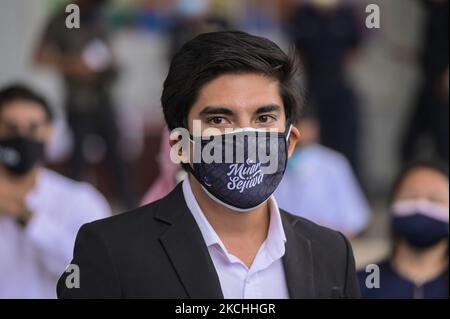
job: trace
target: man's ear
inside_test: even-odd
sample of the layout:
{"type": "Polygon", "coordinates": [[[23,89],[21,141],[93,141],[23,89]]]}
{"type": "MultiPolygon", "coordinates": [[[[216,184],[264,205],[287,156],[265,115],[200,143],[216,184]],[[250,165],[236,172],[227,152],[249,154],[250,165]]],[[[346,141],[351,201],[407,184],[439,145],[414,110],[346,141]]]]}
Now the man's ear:
{"type": "MultiPolygon", "coordinates": [[[[178,140],[175,140],[169,139],[169,144],[171,148],[172,149],[176,144],[180,142],[181,138],[180,136],[178,140]]],[[[182,157],[183,153],[182,148],[178,148],[178,150],[177,154],[180,159],[182,159],[182,157]]]]}
{"type": "Polygon", "coordinates": [[[183,142],[183,139],[181,135],[176,139],[172,138],[169,138],[169,144],[171,148],[170,152],[171,154],[171,159],[173,155],[174,156],[177,157],[180,162],[181,160],[181,163],[189,163],[191,162],[190,158],[192,153],[192,146],[190,142],[189,141],[187,145],[185,139],[183,142]],[[177,153],[172,153],[172,152],[176,152],[177,153]]]}
{"type": "Polygon", "coordinates": [[[300,138],[300,133],[297,127],[293,126],[292,126],[288,142],[288,160],[292,155],[300,138]]]}
{"type": "Polygon", "coordinates": [[[172,148],[176,143],[178,143],[180,139],[179,140],[175,140],[169,139],[169,144],[172,148]]]}

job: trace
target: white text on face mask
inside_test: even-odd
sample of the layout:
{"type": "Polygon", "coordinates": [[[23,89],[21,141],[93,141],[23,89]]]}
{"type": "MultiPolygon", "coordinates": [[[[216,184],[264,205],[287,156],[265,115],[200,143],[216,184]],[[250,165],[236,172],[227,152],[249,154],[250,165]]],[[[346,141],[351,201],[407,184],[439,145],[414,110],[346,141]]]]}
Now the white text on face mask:
{"type": "Polygon", "coordinates": [[[261,163],[252,164],[248,160],[247,164],[230,164],[230,170],[226,175],[230,177],[230,181],[227,185],[228,190],[239,190],[240,193],[247,189],[250,189],[260,184],[263,180],[264,175],[261,171],[261,163]]]}

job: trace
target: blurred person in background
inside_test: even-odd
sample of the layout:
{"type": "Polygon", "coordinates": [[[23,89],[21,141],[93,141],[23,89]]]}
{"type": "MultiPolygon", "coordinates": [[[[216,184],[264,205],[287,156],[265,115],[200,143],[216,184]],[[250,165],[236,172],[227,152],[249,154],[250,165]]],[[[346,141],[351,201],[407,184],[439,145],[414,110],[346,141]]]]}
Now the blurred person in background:
{"type": "Polygon", "coordinates": [[[438,156],[448,162],[449,158],[449,101],[448,88],[449,66],[449,0],[420,0],[426,11],[423,46],[420,58],[420,66],[422,75],[416,103],[407,124],[403,139],[402,158],[406,162],[414,158],[416,154],[420,154],[429,149],[424,150],[422,141],[426,140],[431,141],[431,148],[432,156],[438,156]]]}
{"type": "Polygon", "coordinates": [[[363,272],[359,273],[362,298],[394,298],[399,299],[448,298],[449,294],[448,260],[449,228],[449,187],[448,164],[430,161],[419,161],[410,165],[401,173],[393,187],[391,202],[391,225],[394,238],[394,248],[393,253],[389,259],[379,264],[380,274],[380,287],[371,289],[366,286],[367,273],[363,272]]]}
{"type": "MultiPolygon", "coordinates": [[[[210,13],[211,5],[210,0],[176,0],[175,5],[176,13],[169,29],[170,43],[168,55],[170,61],[182,45],[202,33],[225,30],[229,28],[229,24],[225,18],[210,13]]],[[[184,179],[186,172],[182,169],[180,165],[174,164],[170,159],[169,131],[166,127],[161,137],[160,151],[158,155],[157,160],[159,167],[159,174],[156,180],[152,184],[141,200],[141,205],[146,205],[166,196],[174,189],[176,185],[184,179]]]]}
{"type": "Polygon", "coordinates": [[[275,193],[275,197],[281,207],[295,214],[309,219],[319,224],[342,232],[349,237],[354,237],[363,231],[368,225],[370,218],[370,209],[363,193],[346,158],[338,152],[319,144],[319,123],[312,109],[306,108],[297,126],[301,135],[299,143],[287,165],[286,172],[280,185],[275,193]]]}
{"type": "Polygon", "coordinates": [[[358,175],[358,116],[356,99],[352,88],[347,79],[346,70],[349,63],[355,56],[360,43],[360,29],[357,18],[352,7],[339,0],[312,0],[297,6],[289,24],[289,33],[300,55],[306,71],[307,89],[311,103],[316,107],[320,126],[321,143],[345,155],[350,162],[354,170],[358,175]]]}
{"type": "Polygon", "coordinates": [[[225,18],[211,12],[211,0],[175,0],[175,7],[176,13],[174,17],[169,30],[170,40],[170,46],[169,59],[172,59],[175,54],[181,47],[185,43],[199,34],[208,32],[221,31],[229,28],[229,23],[225,18]]]}
{"type": "Polygon", "coordinates": [[[51,18],[46,28],[35,57],[36,63],[53,67],[63,74],[66,94],[66,110],[68,123],[73,133],[74,141],[74,148],[71,160],[71,177],[77,180],[84,180],[88,162],[87,155],[88,138],[93,135],[101,136],[106,145],[106,160],[111,166],[110,172],[116,177],[117,194],[123,205],[127,207],[132,207],[132,200],[125,172],[125,164],[120,152],[118,143],[119,135],[116,114],[111,95],[111,87],[118,74],[110,44],[108,30],[101,16],[107,0],[78,0],[74,2],[80,7],[80,28],[68,29],[65,24],[67,14],[63,12],[58,13],[51,18]]]}
{"type": "Polygon", "coordinates": [[[160,148],[157,158],[157,162],[159,166],[159,174],[157,178],[146,193],[141,201],[141,205],[146,205],[162,198],[169,194],[174,189],[176,185],[184,179],[186,173],[179,164],[175,164],[170,158],[170,145],[168,141],[170,140],[170,132],[166,127],[161,137],[160,148]]]}
{"type": "Polygon", "coordinates": [[[44,151],[52,131],[52,112],[44,99],[24,86],[14,85],[0,90],[0,270],[0,298],[56,298],[55,285],[62,270],[69,264],[77,231],[82,224],[111,215],[109,206],[103,196],[90,185],[70,180],[44,167],[44,151]]]}

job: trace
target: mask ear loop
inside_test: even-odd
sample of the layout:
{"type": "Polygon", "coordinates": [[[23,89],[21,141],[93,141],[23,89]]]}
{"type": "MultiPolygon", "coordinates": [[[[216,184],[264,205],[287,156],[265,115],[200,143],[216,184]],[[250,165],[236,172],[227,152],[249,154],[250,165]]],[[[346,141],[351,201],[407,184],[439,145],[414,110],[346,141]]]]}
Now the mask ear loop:
{"type": "Polygon", "coordinates": [[[284,169],[283,173],[283,175],[286,169],[288,157],[288,151],[290,142],[289,140],[290,136],[293,126],[293,124],[290,124],[285,138],[286,148],[286,160],[284,169]]]}
{"type": "Polygon", "coordinates": [[[289,145],[289,140],[290,136],[293,126],[291,123],[290,125],[286,135],[286,141],[289,145]]]}
{"type": "MultiPolygon", "coordinates": [[[[189,161],[189,162],[186,163],[182,162],[182,166],[188,170],[188,172],[192,173],[194,176],[195,174],[193,167],[192,168],[193,163],[189,161]]],[[[189,141],[195,149],[195,137],[194,137],[190,135],[189,137],[189,141]]]]}

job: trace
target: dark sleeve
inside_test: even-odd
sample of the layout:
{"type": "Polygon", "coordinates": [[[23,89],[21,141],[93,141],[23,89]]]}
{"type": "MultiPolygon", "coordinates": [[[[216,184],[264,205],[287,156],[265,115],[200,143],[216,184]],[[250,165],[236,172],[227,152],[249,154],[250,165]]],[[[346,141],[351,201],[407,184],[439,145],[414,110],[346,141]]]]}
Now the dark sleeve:
{"type": "Polygon", "coordinates": [[[340,234],[344,240],[346,248],[346,261],[345,278],[344,297],[352,299],[359,299],[360,297],[359,283],[358,282],[355,266],[355,262],[353,253],[352,248],[347,238],[342,234],[340,234]]]}
{"type": "Polygon", "coordinates": [[[296,47],[297,51],[303,51],[305,48],[305,43],[307,39],[306,33],[310,28],[310,18],[307,13],[308,9],[303,6],[298,5],[292,10],[295,10],[293,16],[289,22],[287,31],[289,35],[296,47]]]}
{"type": "Polygon", "coordinates": [[[71,272],[64,272],[57,284],[57,295],[59,299],[72,298],[78,299],[91,298],[121,298],[120,285],[115,267],[105,244],[95,230],[94,225],[90,224],[86,224],[79,229],[75,244],[74,253],[74,257],[71,264],[78,266],[79,272],[79,288],[68,288],[66,284],[66,279],[70,280],[71,272]]]}
{"type": "Polygon", "coordinates": [[[59,39],[57,29],[56,20],[53,18],[49,20],[47,24],[44,28],[41,37],[41,43],[44,45],[58,46],[57,45],[59,39]]]}
{"type": "Polygon", "coordinates": [[[364,27],[363,27],[361,22],[362,16],[358,15],[356,9],[352,7],[348,7],[346,10],[346,19],[348,22],[348,34],[347,45],[349,49],[353,49],[358,47],[361,44],[364,27]]]}

